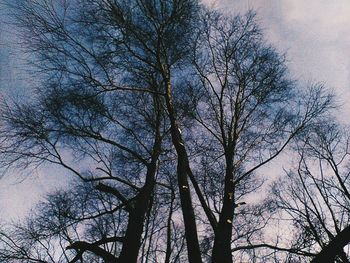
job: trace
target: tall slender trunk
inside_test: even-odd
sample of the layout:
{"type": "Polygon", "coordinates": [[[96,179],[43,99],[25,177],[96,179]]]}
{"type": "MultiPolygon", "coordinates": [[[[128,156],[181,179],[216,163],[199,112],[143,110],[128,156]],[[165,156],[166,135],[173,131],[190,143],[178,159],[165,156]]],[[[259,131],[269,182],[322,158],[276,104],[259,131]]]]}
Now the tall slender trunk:
{"type": "Polygon", "coordinates": [[[231,243],[232,233],[232,224],[234,213],[235,204],[234,203],[234,196],[233,173],[233,160],[230,156],[226,156],[225,186],[224,193],[224,197],[223,204],[220,215],[217,229],[214,241],[214,244],[212,254],[212,263],[232,263],[231,243]]]}
{"type": "Polygon", "coordinates": [[[235,188],[233,176],[234,174],[234,164],[235,154],[238,137],[238,125],[241,114],[242,107],[241,103],[244,96],[244,89],[240,84],[234,106],[234,113],[232,121],[233,125],[228,131],[227,136],[225,135],[224,116],[224,108],[220,99],[221,121],[220,126],[225,144],[223,149],[225,154],[226,168],[225,172],[223,205],[220,213],[218,226],[215,235],[212,256],[212,263],[232,263],[231,241],[232,237],[232,225],[235,207],[235,198],[234,194],[235,188]]]}
{"type": "Polygon", "coordinates": [[[139,251],[141,246],[141,242],[146,214],[152,201],[154,190],[155,182],[155,178],[157,171],[157,165],[160,153],[161,153],[161,145],[162,141],[160,131],[160,124],[161,112],[159,102],[157,97],[154,99],[155,107],[157,111],[156,122],[155,138],[152,153],[152,157],[151,161],[147,166],[147,171],[145,183],[144,185],[135,199],[132,208],[129,212],[129,216],[128,223],[122,248],[119,258],[118,263],[136,263],[138,258],[139,251]]]}
{"type": "Polygon", "coordinates": [[[166,254],[164,263],[170,263],[171,256],[172,250],[172,245],[171,247],[172,240],[172,236],[171,238],[172,232],[172,227],[171,227],[173,211],[174,207],[173,206],[175,198],[175,194],[173,190],[172,191],[171,196],[171,200],[170,204],[169,213],[167,221],[167,241],[166,254]]]}
{"type": "Polygon", "coordinates": [[[188,170],[190,167],[189,163],[188,156],[180,130],[178,123],[177,117],[174,109],[171,92],[171,87],[170,78],[167,73],[163,73],[166,86],[166,104],[171,125],[171,130],[172,142],[175,148],[177,155],[177,178],[180,196],[180,200],[184,222],[185,228],[185,234],[187,246],[189,263],[200,263],[202,262],[196,225],[194,209],[192,203],[190,190],[188,180],[188,170]]]}

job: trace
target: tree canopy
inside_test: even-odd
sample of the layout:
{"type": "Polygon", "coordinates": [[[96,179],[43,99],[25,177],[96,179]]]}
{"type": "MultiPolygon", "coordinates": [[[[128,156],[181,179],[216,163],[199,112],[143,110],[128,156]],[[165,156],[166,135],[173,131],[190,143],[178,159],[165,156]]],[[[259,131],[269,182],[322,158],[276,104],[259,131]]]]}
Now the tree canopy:
{"type": "Polygon", "coordinates": [[[290,76],[283,55],[267,42],[253,12],[234,16],[209,9],[196,0],[59,0],[23,0],[10,2],[13,24],[18,28],[24,49],[29,53],[37,85],[33,90],[32,97],[24,101],[7,100],[1,101],[0,126],[0,166],[21,169],[51,164],[76,177],[70,188],[50,193],[23,222],[4,226],[0,232],[0,258],[2,262],[191,262],[299,262],[304,261],[321,262],[348,262],[348,254],[345,249],[349,242],[348,193],[348,141],[346,130],[330,118],[334,106],[332,94],[320,84],[302,85],[290,76]],[[295,157],[294,166],[271,185],[274,176],[262,177],[258,172],[271,163],[278,161],[284,152],[295,157]],[[292,230],[281,237],[273,228],[288,221],[292,230]]]}

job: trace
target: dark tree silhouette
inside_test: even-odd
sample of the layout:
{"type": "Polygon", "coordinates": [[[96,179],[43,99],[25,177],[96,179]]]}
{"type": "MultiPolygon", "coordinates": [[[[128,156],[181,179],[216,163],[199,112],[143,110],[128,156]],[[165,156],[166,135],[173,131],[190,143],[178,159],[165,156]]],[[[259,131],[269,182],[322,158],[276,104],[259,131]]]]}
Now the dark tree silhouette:
{"type": "MultiPolygon", "coordinates": [[[[331,98],[322,93],[322,86],[313,86],[306,97],[313,96],[307,101],[299,101],[301,92],[289,78],[283,57],[279,55],[275,49],[264,42],[261,32],[254,19],[255,15],[252,11],[243,16],[238,16],[231,18],[215,12],[206,12],[202,18],[202,25],[198,31],[196,41],[193,50],[196,73],[202,86],[198,103],[193,116],[198,123],[206,141],[212,141],[211,146],[207,145],[209,154],[203,156],[205,167],[200,170],[210,169],[214,171],[217,182],[213,203],[219,201],[215,208],[218,216],[218,221],[212,219],[214,211],[207,214],[215,235],[212,254],[212,262],[232,262],[232,252],[233,224],[235,211],[246,194],[257,189],[260,184],[254,177],[254,172],[275,159],[300,132],[317,120],[317,116],[327,110],[331,98]],[[211,167],[211,163],[217,163],[215,168],[211,167]]],[[[259,229],[258,224],[250,230],[236,234],[248,237],[249,233],[259,229]]],[[[252,206],[251,212],[260,210],[252,206]]]]}
{"type": "Polygon", "coordinates": [[[289,76],[282,56],[265,41],[252,12],[242,16],[231,17],[207,10],[195,0],[88,0],[84,1],[22,0],[9,3],[12,8],[14,24],[19,28],[23,46],[31,55],[37,87],[33,90],[33,97],[24,102],[7,101],[2,103],[0,121],[0,150],[2,167],[28,168],[43,164],[54,164],[71,173],[81,181],[84,189],[91,188],[91,195],[77,187],[65,192],[58,192],[47,199],[54,205],[39,208],[43,215],[33,216],[40,222],[51,224],[63,223],[58,232],[51,226],[47,235],[31,236],[21,239],[18,229],[29,230],[28,226],[17,226],[2,233],[4,245],[3,258],[14,263],[18,252],[22,260],[45,262],[67,261],[142,262],[154,261],[199,263],[203,261],[230,263],[234,260],[257,260],[254,248],[264,247],[275,250],[277,246],[252,243],[261,241],[261,234],[273,212],[269,201],[249,204],[245,197],[260,187],[264,181],[255,176],[257,170],[278,157],[294,139],[321,119],[330,107],[332,99],[319,84],[302,90],[289,76]],[[58,246],[58,259],[49,249],[58,246]],[[75,200],[69,200],[66,195],[80,196],[75,200]],[[53,218],[45,213],[55,213],[53,218]]]}
{"type": "Polygon", "coordinates": [[[348,168],[349,162],[349,138],[345,129],[340,127],[333,122],[331,121],[316,126],[301,138],[297,145],[297,149],[299,153],[299,163],[296,168],[288,172],[284,182],[279,182],[274,186],[273,191],[277,198],[278,207],[284,211],[293,221],[295,228],[293,247],[301,251],[311,252],[314,259],[310,262],[349,262],[349,256],[346,247],[350,242],[349,235],[349,188],[347,179],[349,174],[348,168]]]}

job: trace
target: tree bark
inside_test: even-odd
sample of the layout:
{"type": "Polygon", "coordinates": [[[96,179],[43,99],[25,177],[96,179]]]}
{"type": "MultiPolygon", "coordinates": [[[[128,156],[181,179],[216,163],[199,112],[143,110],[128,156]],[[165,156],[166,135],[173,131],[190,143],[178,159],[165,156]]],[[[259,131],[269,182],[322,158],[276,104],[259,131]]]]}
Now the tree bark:
{"type": "Polygon", "coordinates": [[[350,243],[350,226],[348,226],[344,229],[321,250],[311,262],[312,263],[333,263],[336,256],[340,256],[343,254],[343,249],[346,245],[350,243]]]}
{"type": "Polygon", "coordinates": [[[151,202],[152,201],[155,183],[155,178],[157,171],[157,166],[158,160],[161,150],[161,141],[162,141],[160,133],[160,110],[158,102],[158,99],[155,99],[155,108],[158,110],[156,124],[156,132],[152,155],[152,159],[147,168],[146,181],[140,192],[135,200],[135,206],[131,205],[131,210],[129,213],[129,218],[122,249],[119,258],[118,262],[123,263],[137,263],[138,256],[141,245],[142,236],[145,218],[151,202]]]}
{"type": "Polygon", "coordinates": [[[202,262],[200,249],[195,218],[195,215],[192,203],[188,180],[188,170],[190,168],[187,151],[185,147],[184,143],[178,123],[177,117],[174,109],[173,104],[171,92],[171,87],[170,78],[167,73],[163,72],[163,75],[166,86],[166,104],[171,125],[171,130],[172,142],[175,148],[177,155],[177,178],[180,197],[180,201],[181,205],[185,228],[185,236],[187,244],[188,256],[189,263],[200,263],[202,262]]]}
{"type": "Polygon", "coordinates": [[[213,249],[212,254],[212,263],[232,263],[231,243],[232,233],[232,224],[234,213],[234,196],[233,173],[233,163],[232,158],[226,157],[225,187],[224,192],[224,197],[223,204],[220,215],[217,229],[214,241],[213,249]]]}
{"type": "Polygon", "coordinates": [[[153,191],[155,183],[154,178],[156,171],[156,164],[152,164],[150,168],[148,168],[146,182],[135,200],[135,204],[129,214],[129,218],[122,249],[119,258],[118,262],[123,263],[136,263],[138,258],[139,250],[140,249],[143,230],[145,218],[151,199],[153,196],[153,191]]]}

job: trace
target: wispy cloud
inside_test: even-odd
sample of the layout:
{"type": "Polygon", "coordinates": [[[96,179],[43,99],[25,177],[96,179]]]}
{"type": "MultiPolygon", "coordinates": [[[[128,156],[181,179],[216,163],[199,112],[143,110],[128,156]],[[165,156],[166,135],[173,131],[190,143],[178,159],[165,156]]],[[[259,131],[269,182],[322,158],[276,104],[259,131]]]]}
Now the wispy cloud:
{"type": "Polygon", "coordinates": [[[310,80],[315,80],[320,81],[336,89],[341,93],[350,89],[350,1],[346,0],[329,1],[327,0],[262,0],[229,0],[213,1],[207,0],[206,2],[215,3],[219,8],[223,8],[227,11],[235,13],[240,12],[244,12],[249,9],[254,9],[258,11],[258,17],[261,22],[270,41],[274,43],[281,51],[286,51],[289,62],[290,69],[295,77],[310,80]]]}

